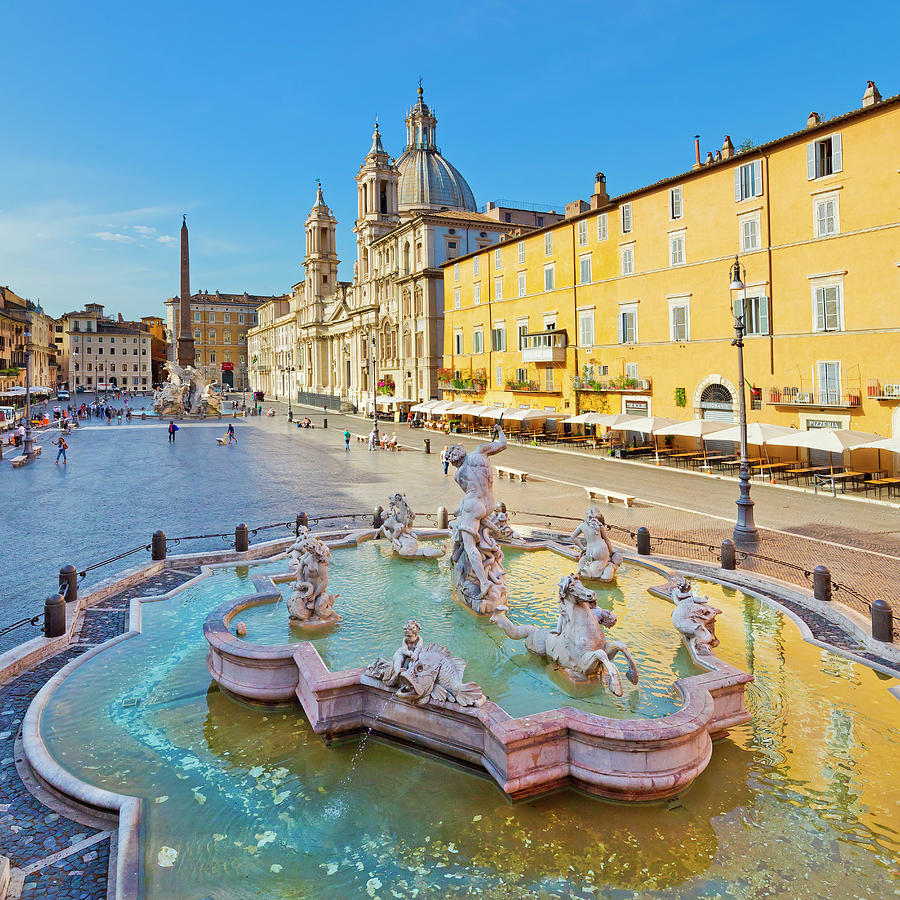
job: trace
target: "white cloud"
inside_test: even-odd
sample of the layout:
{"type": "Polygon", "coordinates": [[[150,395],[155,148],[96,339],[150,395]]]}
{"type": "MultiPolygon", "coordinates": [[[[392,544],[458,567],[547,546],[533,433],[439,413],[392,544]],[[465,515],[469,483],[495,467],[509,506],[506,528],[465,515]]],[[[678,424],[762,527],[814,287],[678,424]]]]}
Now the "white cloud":
{"type": "Polygon", "coordinates": [[[134,231],[143,236],[149,237],[154,235],[157,233],[157,229],[153,227],[142,225],[134,225],[131,226],[134,231]]]}
{"type": "Polygon", "coordinates": [[[93,236],[101,240],[106,241],[122,243],[135,243],[137,239],[129,235],[106,231],[100,232],[94,233],[93,236]]]}
{"type": "Polygon", "coordinates": [[[156,241],[167,245],[172,244],[177,242],[177,240],[174,236],[168,235],[161,235],[155,239],[156,241]]]}

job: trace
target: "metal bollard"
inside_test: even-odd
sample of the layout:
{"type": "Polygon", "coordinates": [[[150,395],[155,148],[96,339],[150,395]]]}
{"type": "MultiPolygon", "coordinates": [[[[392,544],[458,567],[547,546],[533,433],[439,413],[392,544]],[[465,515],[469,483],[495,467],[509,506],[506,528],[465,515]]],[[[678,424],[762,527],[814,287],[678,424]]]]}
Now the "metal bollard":
{"type": "Polygon", "coordinates": [[[62,636],[66,630],[66,614],[65,601],[61,595],[57,594],[46,598],[44,606],[44,623],[43,632],[46,637],[51,638],[62,636]]]}
{"type": "Polygon", "coordinates": [[[441,505],[437,511],[437,528],[447,530],[449,523],[449,515],[447,509],[441,505]]]}
{"type": "Polygon", "coordinates": [[[373,516],[372,527],[377,529],[382,525],[382,520],[383,506],[377,506],[374,511],[373,516]]]}
{"type": "Polygon", "coordinates": [[[648,528],[642,526],[638,529],[636,543],[638,555],[650,555],[651,551],[650,542],[651,537],[648,528]]]}
{"type": "Polygon", "coordinates": [[[166,559],[167,549],[166,535],[164,531],[159,530],[153,533],[151,541],[151,556],[152,560],[162,560],[166,559]]]}
{"type": "Polygon", "coordinates": [[[305,512],[297,513],[296,520],[295,533],[298,537],[302,528],[308,528],[309,523],[308,516],[305,512]]]}
{"type": "Polygon", "coordinates": [[[425,438],[423,441],[425,454],[431,454],[431,449],[430,438],[425,438]]]}
{"type": "Polygon", "coordinates": [[[249,537],[248,526],[242,523],[235,527],[235,550],[238,552],[247,552],[249,548],[249,537]]]}
{"type": "Polygon", "coordinates": [[[734,541],[726,537],[721,544],[721,568],[728,570],[734,570],[736,567],[736,553],[734,541]]]}
{"type": "Polygon", "coordinates": [[[813,591],[815,599],[825,602],[832,601],[832,583],[830,570],[823,565],[819,565],[813,571],[813,591]]]}
{"type": "Polygon", "coordinates": [[[328,427],[328,422],[327,418],[323,418],[323,429],[327,429],[328,427]]]}
{"type": "Polygon", "coordinates": [[[871,605],[872,637],[876,640],[889,643],[893,643],[893,613],[891,607],[885,600],[878,598],[871,605]]]}
{"type": "Polygon", "coordinates": [[[70,564],[65,566],[61,567],[59,574],[59,591],[67,603],[74,602],[77,600],[78,592],[78,577],[76,568],[70,564]]]}

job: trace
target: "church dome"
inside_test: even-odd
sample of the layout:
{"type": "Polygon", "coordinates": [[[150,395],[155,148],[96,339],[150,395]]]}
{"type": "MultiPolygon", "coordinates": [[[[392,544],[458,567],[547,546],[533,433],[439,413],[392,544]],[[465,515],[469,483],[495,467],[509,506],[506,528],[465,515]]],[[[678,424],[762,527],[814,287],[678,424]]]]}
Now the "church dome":
{"type": "Polygon", "coordinates": [[[409,112],[406,120],[407,128],[407,147],[396,163],[400,173],[399,184],[399,207],[401,211],[444,208],[476,211],[475,199],[472,191],[462,174],[441,154],[435,142],[436,119],[423,99],[423,89],[419,85],[417,103],[409,112]]]}

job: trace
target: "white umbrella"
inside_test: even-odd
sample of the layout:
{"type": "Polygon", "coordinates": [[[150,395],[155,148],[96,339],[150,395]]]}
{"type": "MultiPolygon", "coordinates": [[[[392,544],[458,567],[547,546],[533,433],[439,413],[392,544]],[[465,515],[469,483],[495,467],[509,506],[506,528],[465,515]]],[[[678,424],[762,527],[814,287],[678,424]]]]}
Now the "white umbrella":
{"type": "MultiPolygon", "coordinates": [[[[769,444],[777,446],[800,447],[824,451],[832,454],[845,452],[879,440],[879,435],[845,429],[823,428],[821,429],[797,430],[792,434],[769,440],[769,444]]],[[[830,464],[833,473],[833,460],[830,464]]]]}
{"type": "Polygon", "coordinates": [[[868,444],[859,446],[858,449],[870,449],[885,450],[896,453],[900,453],[900,436],[888,438],[880,439],[868,444]]]}
{"type": "Polygon", "coordinates": [[[510,408],[504,407],[496,407],[486,410],[483,414],[483,418],[500,419],[502,415],[508,418],[510,414],[517,411],[510,408]]]}
{"type": "Polygon", "coordinates": [[[428,412],[433,415],[440,415],[445,411],[456,405],[456,401],[440,401],[429,409],[428,412]]]}
{"type": "Polygon", "coordinates": [[[646,417],[636,418],[629,422],[624,422],[609,426],[611,430],[632,431],[639,432],[645,434],[655,434],[657,430],[678,423],[680,420],[657,416],[648,416],[646,417]]]}
{"type": "MultiPolygon", "coordinates": [[[[760,446],[771,443],[775,438],[798,432],[796,428],[785,426],[763,423],[747,423],[747,443],[760,446]]],[[[729,425],[727,428],[710,436],[704,436],[704,440],[729,441],[740,442],[740,425],[729,425]]]]}
{"type": "Polygon", "coordinates": [[[730,424],[706,419],[694,419],[686,422],[681,422],[655,429],[652,433],[660,435],[670,435],[692,437],[698,438],[730,428],[730,424]]]}
{"type": "Polygon", "coordinates": [[[626,423],[637,421],[639,417],[626,414],[606,414],[595,412],[588,412],[564,420],[564,423],[577,424],[597,424],[609,427],[626,423]]]}
{"type": "Polygon", "coordinates": [[[422,412],[430,410],[434,407],[442,402],[438,400],[429,400],[417,404],[412,407],[410,411],[417,412],[422,412]]]}
{"type": "Polygon", "coordinates": [[[510,421],[517,421],[522,422],[540,419],[546,419],[548,414],[546,411],[528,408],[529,409],[519,409],[511,411],[505,418],[510,421]]]}
{"type": "Polygon", "coordinates": [[[462,413],[465,415],[477,417],[482,417],[490,410],[496,408],[489,405],[472,404],[462,413]]]}
{"type": "Polygon", "coordinates": [[[456,401],[448,404],[444,407],[437,407],[433,408],[432,413],[438,413],[441,415],[458,415],[467,407],[471,405],[464,402],[456,401]]]}

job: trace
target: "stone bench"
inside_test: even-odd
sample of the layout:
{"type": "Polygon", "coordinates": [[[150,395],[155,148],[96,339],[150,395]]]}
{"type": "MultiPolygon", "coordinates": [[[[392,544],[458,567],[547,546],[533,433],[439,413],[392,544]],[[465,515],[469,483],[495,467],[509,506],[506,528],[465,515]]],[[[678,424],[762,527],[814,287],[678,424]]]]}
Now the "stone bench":
{"type": "Polygon", "coordinates": [[[517,480],[524,484],[527,481],[528,473],[521,470],[516,469],[503,466],[494,466],[495,470],[500,478],[507,477],[510,481],[517,480]]]}
{"type": "Polygon", "coordinates": [[[24,454],[14,457],[12,457],[10,461],[14,469],[23,466],[27,460],[27,458],[24,454]]]}
{"type": "Polygon", "coordinates": [[[621,501],[627,507],[632,507],[634,503],[635,497],[624,493],[593,487],[585,488],[591,501],[602,499],[608,504],[615,500],[621,501]]]}

